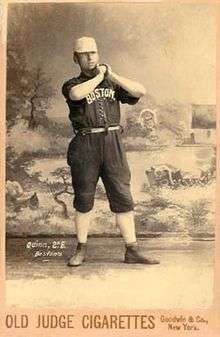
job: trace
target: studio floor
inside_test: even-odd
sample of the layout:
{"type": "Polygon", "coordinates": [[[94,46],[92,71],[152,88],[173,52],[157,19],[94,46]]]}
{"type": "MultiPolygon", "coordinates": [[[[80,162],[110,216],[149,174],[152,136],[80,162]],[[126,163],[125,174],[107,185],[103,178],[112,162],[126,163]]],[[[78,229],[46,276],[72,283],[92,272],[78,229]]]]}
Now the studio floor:
{"type": "Polygon", "coordinates": [[[165,238],[139,239],[140,246],[147,256],[154,257],[160,260],[160,265],[130,265],[123,263],[124,245],[120,238],[89,238],[87,259],[82,266],[75,268],[67,267],[67,262],[76,245],[76,239],[68,238],[13,238],[7,239],[6,273],[6,297],[7,305],[12,307],[49,308],[53,307],[74,308],[83,308],[152,309],[159,308],[163,309],[176,308],[190,309],[195,308],[206,308],[212,305],[213,291],[214,241],[194,241],[188,238],[180,238],[173,237],[165,238]]]}

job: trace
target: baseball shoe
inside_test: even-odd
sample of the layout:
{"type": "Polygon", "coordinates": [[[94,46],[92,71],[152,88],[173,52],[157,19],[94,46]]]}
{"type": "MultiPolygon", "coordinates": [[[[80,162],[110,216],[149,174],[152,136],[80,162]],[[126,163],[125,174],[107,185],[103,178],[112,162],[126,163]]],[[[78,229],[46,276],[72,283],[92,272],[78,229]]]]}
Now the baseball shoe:
{"type": "Polygon", "coordinates": [[[76,251],[72,257],[69,260],[67,265],[71,267],[76,267],[81,265],[85,259],[86,252],[87,246],[87,244],[85,243],[78,243],[77,246],[76,251]]]}
{"type": "Polygon", "coordinates": [[[124,261],[125,263],[136,264],[147,264],[151,265],[155,264],[159,264],[160,262],[157,260],[145,257],[140,251],[139,246],[138,248],[137,244],[132,244],[130,245],[126,245],[126,249],[124,261]]]}

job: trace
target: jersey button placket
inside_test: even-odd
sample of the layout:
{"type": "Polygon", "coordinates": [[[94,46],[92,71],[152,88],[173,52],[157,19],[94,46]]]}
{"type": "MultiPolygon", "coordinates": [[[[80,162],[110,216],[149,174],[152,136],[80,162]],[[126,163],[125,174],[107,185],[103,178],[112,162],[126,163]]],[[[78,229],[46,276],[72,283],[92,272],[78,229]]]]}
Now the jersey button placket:
{"type": "Polygon", "coordinates": [[[105,113],[102,99],[99,99],[98,102],[99,118],[99,122],[102,124],[103,121],[105,125],[106,123],[107,122],[105,113]]]}

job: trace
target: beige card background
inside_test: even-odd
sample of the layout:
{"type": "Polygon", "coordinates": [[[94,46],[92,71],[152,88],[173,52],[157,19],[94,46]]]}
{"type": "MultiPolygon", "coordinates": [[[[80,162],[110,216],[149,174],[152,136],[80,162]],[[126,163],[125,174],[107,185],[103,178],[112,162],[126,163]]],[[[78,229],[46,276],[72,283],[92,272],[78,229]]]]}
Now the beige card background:
{"type": "MultiPolygon", "coordinates": [[[[79,308],[79,310],[73,310],[57,307],[52,310],[45,308],[41,310],[32,310],[25,308],[19,309],[14,309],[6,306],[5,295],[5,199],[4,195],[5,175],[5,98],[6,76],[6,23],[7,19],[6,14],[7,4],[5,3],[0,6],[1,34],[1,66],[0,70],[1,74],[1,117],[0,121],[1,125],[1,188],[1,225],[0,229],[1,237],[0,247],[1,255],[1,277],[0,300],[0,336],[19,336],[23,337],[36,336],[103,336],[116,336],[118,337],[125,336],[199,336],[216,337],[220,335],[220,233],[220,221],[219,172],[218,171],[216,198],[216,228],[215,251],[215,275],[214,298],[213,304],[210,308],[202,310],[189,310],[185,311],[173,308],[173,310],[150,310],[147,308],[144,310],[117,310],[117,308],[97,310],[96,308],[91,309],[83,308],[79,308]],[[81,323],[82,316],[91,314],[106,315],[150,315],[155,317],[155,329],[113,329],[109,330],[105,329],[83,329],[81,323]],[[49,314],[64,315],[74,315],[74,329],[70,328],[44,329],[35,329],[36,318],[38,314],[45,315],[49,314]],[[195,319],[203,318],[208,321],[208,324],[197,324],[199,331],[168,331],[167,324],[162,323],[160,319],[162,314],[168,317],[183,316],[187,319],[191,316],[195,319]],[[7,315],[16,315],[19,322],[21,315],[27,315],[29,319],[29,327],[25,329],[20,327],[7,329],[5,325],[5,320],[7,315]]],[[[217,94],[217,125],[218,129],[217,146],[218,152],[220,143],[219,132],[219,113],[220,71],[219,61],[220,55],[220,45],[219,41],[220,35],[220,19],[219,4],[216,2],[211,2],[216,5],[216,13],[218,21],[217,44],[217,82],[216,86],[217,94]]],[[[217,156],[218,168],[219,166],[219,156],[217,156]]],[[[22,293],[22,287],[17,291],[22,293]]],[[[206,0],[202,3],[208,3],[206,0]]],[[[65,292],[69,290],[64,289],[65,292]]]]}

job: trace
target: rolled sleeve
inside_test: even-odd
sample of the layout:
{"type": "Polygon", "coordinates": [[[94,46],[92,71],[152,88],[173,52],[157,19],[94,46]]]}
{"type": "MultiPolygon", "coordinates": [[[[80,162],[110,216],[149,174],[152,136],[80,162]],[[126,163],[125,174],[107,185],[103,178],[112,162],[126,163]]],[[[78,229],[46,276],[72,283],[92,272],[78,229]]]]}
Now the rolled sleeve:
{"type": "Polygon", "coordinates": [[[80,83],[76,78],[74,78],[64,83],[62,87],[62,93],[64,97],[68,100],[70,100],[69,93],[71,89],[71,88],[80,83]]]}

